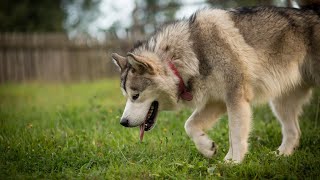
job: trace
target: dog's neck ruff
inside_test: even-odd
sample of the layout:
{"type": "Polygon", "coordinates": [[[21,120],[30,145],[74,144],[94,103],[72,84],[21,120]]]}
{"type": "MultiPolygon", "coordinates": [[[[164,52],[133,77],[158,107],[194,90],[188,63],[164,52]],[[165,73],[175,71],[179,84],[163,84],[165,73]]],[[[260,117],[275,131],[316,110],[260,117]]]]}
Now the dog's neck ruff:
{"type": "Polygon", "coordinates": [[[193,98],[193,96],[190,91],[189,93],[180,74],[175,65],[170,61],[169,62],[169,66],[170,68],[173,72],[178,78],[179,79],[178,92],[179,98],[180,98],[187,101],[191,101],[193,98]]]}

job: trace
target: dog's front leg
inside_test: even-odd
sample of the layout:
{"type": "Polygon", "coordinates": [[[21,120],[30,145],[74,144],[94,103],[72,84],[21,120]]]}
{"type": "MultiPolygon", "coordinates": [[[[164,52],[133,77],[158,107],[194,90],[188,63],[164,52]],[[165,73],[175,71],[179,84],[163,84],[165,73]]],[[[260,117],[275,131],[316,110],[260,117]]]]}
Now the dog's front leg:
{"type": "Polygon", "coordinates": [[[210,158],[214,155],[216,151],[216,147],[215,143],[211,140],[205,132],[207,130],[211,128],[221,114],[225,112],[226,111],[226,109],[224,105],[213,104],[215,105],[208,105],[202,109],[198,109],[193,112],[193,113],[186,122],[185,125],[185,129],[189,137],[193,140],[195,144],[197,149],[206,157],[210,158]]]}
{"type": "Polygon", "coordinates": [[[229,150],[225,158],[226,162],[227,161],[231,160],[236,163],[240,163],[243,159],[248,149],[248,139],[250,130],[251,112],[250,103],[243,98],[238,100],[227,103],[227,109],[229,121],[229,150]]]}

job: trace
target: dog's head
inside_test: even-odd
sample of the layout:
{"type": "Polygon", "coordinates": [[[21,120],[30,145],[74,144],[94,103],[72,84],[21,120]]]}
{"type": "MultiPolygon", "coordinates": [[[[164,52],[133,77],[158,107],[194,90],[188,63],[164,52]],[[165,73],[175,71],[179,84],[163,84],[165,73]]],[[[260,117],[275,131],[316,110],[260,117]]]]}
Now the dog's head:
{"type": "Polygon", "coordinates": [[[162,61],[156,54],[145,52],[141,54],[128,53],[126,57],[121,56],[115,53],[112,54],[113,61],[119,68],[121,75],[121,89],[124,95],[127,99],[126,105],[122,116],[120,122],[124,127],[133,127],[140,126],[141,131],[147,131],[153,128],[155,124],[158,112],[161,110],[168,110],[172,109],[176,106],[177,100],[176,86],[173,78],[170,78],[170,74],[162,61]]]}

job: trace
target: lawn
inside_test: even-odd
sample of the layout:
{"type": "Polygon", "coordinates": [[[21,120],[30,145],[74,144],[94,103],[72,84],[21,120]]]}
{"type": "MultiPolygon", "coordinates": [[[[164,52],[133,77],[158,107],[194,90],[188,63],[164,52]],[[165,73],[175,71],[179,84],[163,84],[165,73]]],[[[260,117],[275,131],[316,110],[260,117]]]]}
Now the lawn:
{"type": "Polygon", "coordinates": [[[268,107],[264,106],[254,109],[253,129],[250,140],[250,151],[241,165],[224,164],[223,158],[228,148],[228,135],[227,116],[222,117],[220,122],[208,133],[218,145],[218,154],[212,159],[206,159],[199,153],[184,131],[184,123],[190,114],[190,110],[175,112],[163,112],[159,115],[157,125],[152,131],[146,133],[143,143],[139,142],[139,128],[125,128],[120,125],[119,121],[125,102],[120,90],[118,80],[106,80],[92,83],[81,83],[64,85],[58,84],[29,83],[25,84],[6,84],[0,86],[0,179],[124,179],[237,179],[259,179],[263,178],[274,179],[282,178],[289,179],[320,179],[320,91],[315,92],[311,105],[305,107],[305,112],[300,121],[302,136],[300,145],[295,154],[289,157],[278,157],[272,153],[281,144],[281,128],[268,107]]]}

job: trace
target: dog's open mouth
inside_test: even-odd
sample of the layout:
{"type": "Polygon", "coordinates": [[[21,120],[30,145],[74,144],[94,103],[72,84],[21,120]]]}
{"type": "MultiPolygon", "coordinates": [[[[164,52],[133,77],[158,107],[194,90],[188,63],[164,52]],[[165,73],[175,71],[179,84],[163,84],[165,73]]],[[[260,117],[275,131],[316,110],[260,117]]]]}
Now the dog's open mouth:
{"type": "Polygon", "coordinates": [[[152,129],[155,125],[156,119],[157,116],[159,103],[157,101],[153,101],[151,105],[145,119],[144,124],[143,122],[140,126],[140,141],[144,140],[143,139],[144,133],[144,131],[148,131],[152,129]]]}

